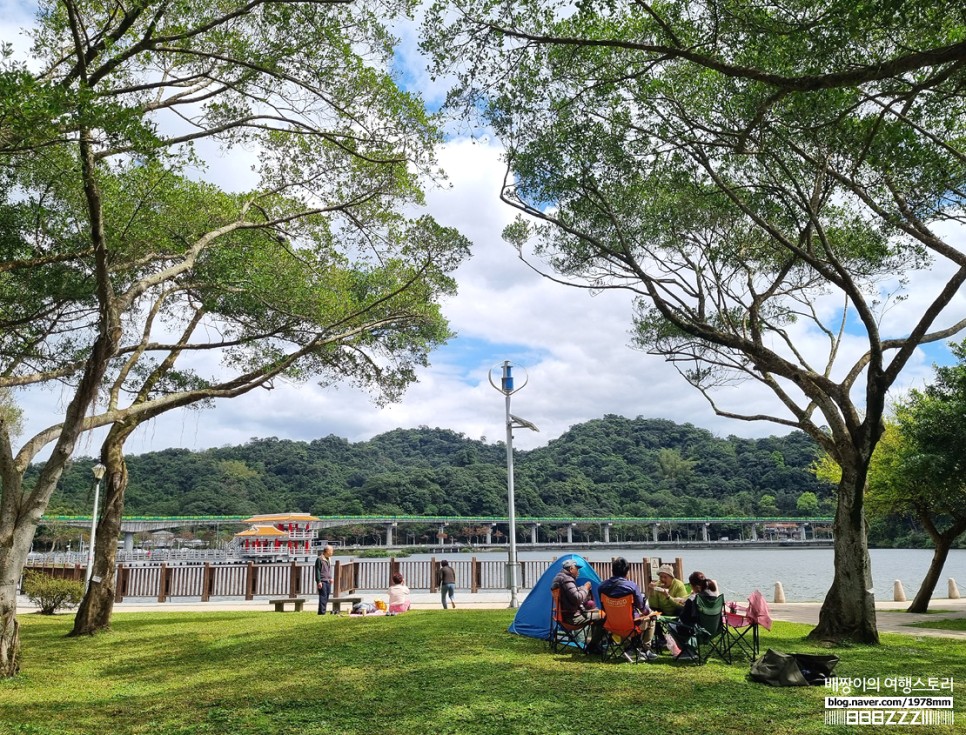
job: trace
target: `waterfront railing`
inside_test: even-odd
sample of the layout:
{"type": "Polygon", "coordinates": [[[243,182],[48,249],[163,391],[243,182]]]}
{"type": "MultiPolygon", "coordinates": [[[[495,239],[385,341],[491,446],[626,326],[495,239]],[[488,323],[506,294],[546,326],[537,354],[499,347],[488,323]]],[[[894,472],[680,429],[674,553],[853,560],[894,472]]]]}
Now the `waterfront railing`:
{"type": "MultiPolygon", "coordinates": [[[[115,601],[149,598],[161,603],[176,600],[196,599],[201,601],[235,599],[251,600],[257,597],[297,597],[315,594],[314,562],[293,562],[284,563],[226,562],[222,563],[162,562],[117,565],[115,601]]],[[[359,592],[385,591],[389,586],[392,574],[400,571],[411,589],[437,591],[437,571],[441,565],[434,556],[430,560],[380,559],[361,559],[334,563],[333,594],[337,596],[359,592]]],[[[506,561],[472,559],[449,561],[456,574],[458,589],[472,593],[506,590],[506,561]]],[[[684,562],[678,557],[672,562],[654,558],[645,558],[639,562],[632,562],[629,577],[642,586],[655,577],[657,568],[662,563],[671,563],[680,579],[684,562]]],[[[520,561],[518,585],[523,589],[531,589],[555,559],[520,561]]],[[[86,577],[83,564],[65,565],[41,564],[26,566],[25,571],[32,570],[56,577],[81,581],[86,577]]],[[[589,562],[600,578],[610,577],[610,561],[589,562]]]]}

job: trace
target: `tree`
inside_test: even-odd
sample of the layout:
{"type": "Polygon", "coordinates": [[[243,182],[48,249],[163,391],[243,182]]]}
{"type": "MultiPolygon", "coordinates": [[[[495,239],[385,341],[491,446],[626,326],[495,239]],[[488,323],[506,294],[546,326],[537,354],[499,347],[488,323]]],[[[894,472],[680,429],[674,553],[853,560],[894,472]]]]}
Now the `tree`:
{"type": "Polygon", "coordinates": [[[805,516],[812,516],[817,514],[819,507],[819,502],[816,494],[810,491],[807,491],[800,494],[796,502],[796,509],[799,514],[805,516]]]}
{"type": "Polygon", "coordinates": [[[966,470],[963,463],[966,452],[966,342],[952,345],[958,364],[935,368],[935,381],[922,390],[915,390],[896,409],[897,430],[895,439],[878,448],[882,455],[877,472],[870,475],[870,506],[880,512],[916,518],[928,534],[934,545],[934,553],[928,569],[908,612],[926,612],[951,547],[966,530],[966,470]]]}
{"type": "Polygon", "coordinates": [[[770,494],[763,494],[758,501],[758,511],[761,515],[774,517],[780,515],[780,512],[776,504],[776,499],[774,495],[770,494]]]}
{"type": "Polygon", "coordinates": [[[658,462],[661,474],[667,483],[673,487],[679,487],[690,475],[696,462],[695,460],[689,460],[682,457],[679,450],[665,448],[658,451],[658,462]]]}
{"type": "MultiPolygon", "coordinates": [[[[966,530],[966,486],[962,479],[962,458],[966,445],[966,432],[961,426],[966,408],[966,373],[962,359],[965,353],[961,344],[952,346],[961,361],[957,366],[936,368],[937,382],[922,391],[914,391],[895,407],[895,417],[887,423],[869,467],[867,493],[870,512],[881,519],[896,516],[914,519],[925,529],[934,545],[934,553],[922,583],[907,611],[922,613],[926,612],[951,547],[966,530]]],[[[842,471],[830,456],[824,455],[814,463],[813,470],[818,477],[830,483],[838,483],[842,471]]]]}
{"type": "MultiPolygon", "coordinates": [[[[89,634],[109,626],[114,595],[116,539],[120,529],[123,501],[128,482],[122,445],[139,425],[169,410],[222,397],[238,396],[277,377],[319,376],[331,382],[345,377],[382,394],[382,401],[394,398],[411,379],[413,365],[424,361],[426,352],[448,334],[433,304],[438,296],[449,291],[449,279],[437,261],[451,260],[432,255],[434,247],[441,256],[447,246],[460,244],[449,232],[423,222],[405,231],[407,240],[420,240],[420,254],[414,264],[393,256],[387,242],[380,249],[386,261],[377,267],[364,268],[357,262],[342,268],[314,261],[313,254],[304,250],[290,254],[288,247],[270,257],[247,260],[224,272],[234,279],[242,271],[250,281],[240,305],[219,308],[219,323],[224,327],[236,322],[233,351],[247,357],[226,380],[203,379],[196,371],[177,371],[177,360],[185,353],[221,349],[222,341],[206,342],[195,337],[201,316],[214,312],[201,299],[192,312],[188,303],[180,310],[189,317],[185,330],[172,346],[153,343],[150,319],[143,329],[140,343],[121,350],[122,357],[105,412],[88,420],[87,427],[114,420],[101,451],[101,460],[108,468],[104,514],[100,519],[95,574],[100,583],[90,586],[75,620],[74,634],[89,634]],[[118,404],[121,395],[135,396],[126,408],[118,404]],[[365,278],[367,288],[357,290],[355,284],[365,278]]],[[[220,476],[204,505],[187,509],[191,513],[224,513],[231,504],[232,479],[220,476]]],[[[196,299],[210,291],[219,302],[229,290],[216,272],[191,288],[196,299]]],[[[239,504],[245,514],[259,510],[251,498],[239,504]]],[[[164,311],[160,298],[151,313],[164,311]]],[[[177,294],[179,290],[170,287],[164,294],[177,294]]]]}
{"type": "Polygon", "coordinates": [[[436,70],[459,75],[450,103],[482,114],[506,145],[507,174],[501,197],[522,214],[504,235],[533,267],[556,281],[589,290],[624,289],[634,294],[635,345],[672,362],[720,415],[746,420],[767,420],[804,430],[842,466],[835,520],[835,582],[825,598],[813,639],[877,642],[863,495],[870,458],[881,433],[886,394],[919,345],[958,334],[966,322],[947,307],[966,280],[966,255],[951,233],[963,223],[962,200],[966,176],[963,19],[945,2],[875,4],[797,1],[780,5],[611,2],[581,2],[574,8],[541,0],[500,1],[440,0],[427,18],[424,46],[435,55],[436,70]],[[918,311],[899,324],[887,308],[905,295],[906,273],[930,266],[939,282],[918,311]],[[720,390],[744,380],[756,381],[778,397],[778,409],[765,411],[726,401],[737,392],[720,390]]]}
{"type": "MultiPolygon", "coordinates": [[[[19,650],[14,588],[36,527],[81,432],[109,425],[100,459],[109,467],[98,565],[106,565],[127,486],[123,442],[137,426],[167,410],[238,395],[281,379],[352,380],[391,401],[407,386],[431,349],[449,335],[437,302],[455,287],[449,275],[467,251],[464,239],[415,212],[422,201],[420,177],[432,174],[433,147],[440,137],[419,100],[397,88],[389,72],[393,45],[380,19],[408,9],[403,0],[357,5],[334,0],[259,1],[196,5],[147,1],[122,10],[80,0],[41,3],[31,64],[5,56],[0,67],[0,222],[0,390],[60,381],[69,386],[64,420],[13,448],[10,414],[0,411],[0,677],[17,673],[19,650]],[[205,164],[202,145],[251,154],[257,181],[250,190],[229,192],[198,178],[205,164]],[[54,449],[28,487],[23,484],[27,465],[51,442],[54,449]]],[[[112,597],[102,584],[101,604],[112,597]]]]}

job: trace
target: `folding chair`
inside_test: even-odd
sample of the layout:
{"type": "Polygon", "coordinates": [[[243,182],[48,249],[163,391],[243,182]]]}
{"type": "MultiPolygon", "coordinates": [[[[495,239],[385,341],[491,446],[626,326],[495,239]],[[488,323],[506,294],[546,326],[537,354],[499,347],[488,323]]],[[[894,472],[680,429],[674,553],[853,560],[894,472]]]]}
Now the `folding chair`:
{"type": "Polygon", "coordinates": [[[758,620],[753,617],[746,606],[732,602],[728,604],[724,617],[726,632],[728,639],[728,650],[732,658],[736,655],[744,657],[751,661],[757,658],[760,652],[760,641],[758,620]]]}
{"type": "Polygon", "coordinates": [[[625,659],[624,654],[629,651],[637,651],[640,645],[641,637],[643,632],[640,626],[641,619],[635,616],[632,594],[616,598],[601,594],[601,608],[605,615],[603,622],[604,635],[601,648],[601,660],[612,660],[625,659]]]}
{"type": "Polygon", "coordinates": [[[551,652],[558,653],[563,646],[573,646],[585,654],[587,649],[586,630],[589,623],[574,626],[563,619],[560,604],[560,588],[551,590],[552,600],[550,631],[548,642],[551,652]]]}
{"type": "Polygon", "coordinates": [[[728,664],[732,663],[726,624],[723,617],[725,600],[723,595],[708,600],[700,594],[695,597],[698,621],[693,638],[699,664],[704,664],[712,655],[716,655],[728,664]]]}

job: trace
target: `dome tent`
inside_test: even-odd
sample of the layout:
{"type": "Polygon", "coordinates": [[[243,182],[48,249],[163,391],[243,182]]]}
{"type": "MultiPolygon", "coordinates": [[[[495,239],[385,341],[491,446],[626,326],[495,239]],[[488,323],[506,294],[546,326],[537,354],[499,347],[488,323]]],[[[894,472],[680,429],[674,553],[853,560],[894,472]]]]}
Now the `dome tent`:
{"type": "Polygon", "coordinates": [[[582,564],[577,581],[578,586],[590,580],[595,601],[598,601],[598,588],[601,580],[587,560],[576,554],[567,554],[555,560],[535,584],[520,607],[508,629],[511,633],[547,640],[550,635],[550,618],[552,603],[551,585],[554,578],[562,569],[563,562],[573,560],[582,564]]]}

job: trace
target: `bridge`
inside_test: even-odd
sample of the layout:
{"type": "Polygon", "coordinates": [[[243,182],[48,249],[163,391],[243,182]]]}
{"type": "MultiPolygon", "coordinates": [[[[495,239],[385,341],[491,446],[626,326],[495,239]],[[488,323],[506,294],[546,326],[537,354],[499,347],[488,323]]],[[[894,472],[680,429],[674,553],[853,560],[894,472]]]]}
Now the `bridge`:
{"type": "MultiPolygon", "coordinates": [[[[651,540],[657,544],[662,532],[668,534],[672,528],[698,527],[702,542],[709,542],[710,526],[738,526],[747,531],[751,541],[759,541],[759,531],[780,531],[783,536],[806,540],[806,529],[811,526],[814,538],[816,528],[830,527],[833,517],[626,517],[516,517],[517,527],[530,531],[530,543],[537,545],[539,529],[544,526],[553,527],[559,539],[561,530],[566,536],[566,542],[572,545],[574,528],[597,525],[600,529],[603,543],[611,543],[610,534],[613,527],[650,526],[651,540]]],[[[351,526],[382,526],[385,530],[386,546],[393,546],[396,531],[401,524],[437,527],[437,537],[444,538],[446,526],[473,526],[485,529],[486,545],[493,545],[493,535],[498,526],[509,526],[509,518],[505,516],[401,516],[381,515],[317,516],[313,523],[318,529],[351,526]]],[[[230,525],[242,528],[250,516],[134,516],[122,518],[121,531],[125,539],[124,548],[129,551],[133,549],[134,534],[171,529],[230,525]]],[[[43,516],[42,525],[90,527],[92,516],[43,516]]]]}

